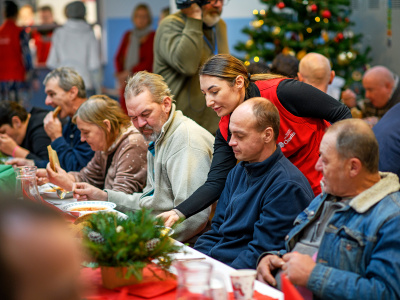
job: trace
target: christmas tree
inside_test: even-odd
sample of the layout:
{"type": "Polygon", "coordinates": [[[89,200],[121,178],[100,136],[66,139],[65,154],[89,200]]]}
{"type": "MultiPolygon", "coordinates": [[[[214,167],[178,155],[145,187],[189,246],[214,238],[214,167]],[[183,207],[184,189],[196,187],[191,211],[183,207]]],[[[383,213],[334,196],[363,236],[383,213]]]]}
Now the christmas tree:
{"type": "Polygon", "coordinates": [[[362,74],[370,61],[368,55],[370,48],[363,49],[361,44],[362,34],[355,34],[350,28],[353,24],[350,19],[351,10],[349,0],[259,0],[266,5],[265,10],[254,10],[255,19],[249,27],[244,28],[243,32],[249,35],[249,40],[245,42],[240,42],[235,46],[236,50],[247,53],[243,56],[247,66],[252,62],[264,61],[269,64],[277,54],[282,53],[296,56],[299,60],[310,52],[316,52],[322,54],[331,60],[333,69],[337,75],[343,77],[346,81],[346,86],[360,85],[362,74]]]}

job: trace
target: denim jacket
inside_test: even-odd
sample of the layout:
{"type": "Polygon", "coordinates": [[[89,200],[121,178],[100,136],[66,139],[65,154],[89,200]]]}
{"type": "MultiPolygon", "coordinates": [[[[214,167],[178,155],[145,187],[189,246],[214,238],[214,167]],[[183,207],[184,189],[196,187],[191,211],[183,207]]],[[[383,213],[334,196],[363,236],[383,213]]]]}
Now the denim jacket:
{"type": "MultiPolygon", "coordinates": [[[[306,287],[313,292],[315,298],[328,299],[400,299],[400,184],[397,175],[390,173],[380,173],[381,177],[380,181],[351,200],[348,205],[336,212],[332,217],[326,229],[320,245],[317,257],[317,263],[311,274],[306,287]]],[[[312,201],[308,208],[303,211],[296,219],[294,223],[295,227],[291,230],[286,238],[286,250],[274,254],[283,254],[292,249],[301,236],[304,228],[321,214],[323,203],[329,195],[321,194],[312,201]]]]}

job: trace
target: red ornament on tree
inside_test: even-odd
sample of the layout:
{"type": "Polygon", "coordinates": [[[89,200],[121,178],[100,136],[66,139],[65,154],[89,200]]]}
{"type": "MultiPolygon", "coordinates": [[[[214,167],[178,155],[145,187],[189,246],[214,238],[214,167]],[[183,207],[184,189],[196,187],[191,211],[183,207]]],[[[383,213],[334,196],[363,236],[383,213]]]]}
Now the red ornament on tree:
{"type": "Polygon", "coordinates": [[[339,33],[338,32],[337,37],[339,40],[343,40],[344,36],[343,33],[339,33]]]}
{"type": "Polygon", "coordinates": [[[330,11],[328,10],[324,10],[322,13],[322,17],[325,18],[329,19],[329,17],[330,19],[332,15],[330,11]]]}
{"type": "Polygon", "coordinates": [[[285,8],[285,6],[284,2],[279,2],[277,5],[278,8],[281,9],[285,8]]]}
{"type": "Polygon", "coordinates": [[[310,7],[312,12],[316,12],[318,8],[316,4],[312,4],[310,7]]]}

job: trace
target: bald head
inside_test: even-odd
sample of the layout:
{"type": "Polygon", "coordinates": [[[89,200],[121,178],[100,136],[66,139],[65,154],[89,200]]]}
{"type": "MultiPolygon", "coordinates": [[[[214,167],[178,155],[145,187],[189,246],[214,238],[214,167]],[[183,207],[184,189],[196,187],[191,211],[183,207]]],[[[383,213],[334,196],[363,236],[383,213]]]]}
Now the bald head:
{"type": "Polygon", "coordinates": [[[376,66],[371,68],[364,73],[363,79],[368,78],[372,78],[370,79],[376,80],[383,83],[389,83],[394,84],[394,77],[392,72],[387,68],[383,66],[376,66]]]}
{"type": "Polygon", "coordinates": [[[309,53],[301,59],[299,66],[299,71],[298,76],[300,81],[307,83],[319,89],[324,92],[326,92],[329,84],[331,83],[335,75],[331,69],[330,62],[326,57],[320,54],[316,53],[309,53]]]}
{"type": "Polygon", "coordinates": [[[361,119],[347,119],[335,123],[327,130],[326,134],[334,134],[336,137],[336,149],[340,157],[344,159],[354,158],[358,158],[367,171],[372,174],[378,172],[379,154],[379,146],[373,131],[367,123],[361,119]]]}
{"type": "Polygon", "coordinates": [[[235,155],[236,159],[251,163],[263,161],[273,154],[276,149],[276,142],[279,132],[279,114],[277,108],[268,100],[264,98],[252,98],[239,105],[231,115],[229,127],[231,134],[231,138],[229,143],[235,155]]]}
{"type": "Polygon", "coordinates": [[[246,101],[237,107],[233,113],[231,118],[235,118],[234,114],[242,116],[246,116],[250,121],[250,117],[254,121],[254,125],[257,131],[262,131],[269,127],[273,128],[274,136],[274,140],[278,139],[280,122],[279,113],[277,109],[273,103],[266,99],[261,97],[255,97],[257,98],[252,98],[246,101]]]}
{"type": "Polygon", "coordinates": [[[393,74],[390,70],[383,66],[375,66],[366,71],[364,74],[362,82],[365,90],[365,97],[370,100],[373,106],[377,108],[384,108],[389,101],[394,88],[395,80],[393,74]]]}

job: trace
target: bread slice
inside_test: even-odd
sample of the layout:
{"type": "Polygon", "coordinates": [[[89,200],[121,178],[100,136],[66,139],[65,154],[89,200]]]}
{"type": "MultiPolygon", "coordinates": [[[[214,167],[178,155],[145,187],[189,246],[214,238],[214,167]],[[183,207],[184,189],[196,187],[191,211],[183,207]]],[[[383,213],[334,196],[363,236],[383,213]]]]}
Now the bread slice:
{"type": "Polygon", "coordinates": [[[60,167],[60,165],[57,153],[56,151],[52,149],[51,145],[50,145],[47,147],[49,156],[50,166],[53,171],[57,172],[56,167],[55,167],[57,163],[60,167]]]}
{"type": "Polygon", "coordinates": [[[53,118],[56,118],[60,112],[61,111],[61,107],[59,106],[57,106],[53,112],[53,118]]]}

